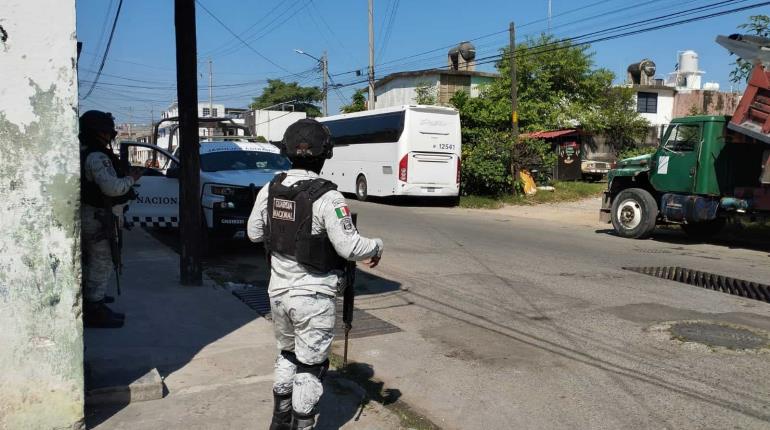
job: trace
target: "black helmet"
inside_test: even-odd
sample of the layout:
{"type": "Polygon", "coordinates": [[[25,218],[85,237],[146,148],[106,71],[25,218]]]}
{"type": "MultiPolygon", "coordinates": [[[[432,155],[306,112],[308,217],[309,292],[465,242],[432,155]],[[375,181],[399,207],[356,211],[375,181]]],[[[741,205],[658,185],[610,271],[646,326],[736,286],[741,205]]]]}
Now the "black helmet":
{"type": "Polygon", "coordinates": [[[288,127],[284,135],[281,149],[281,153],[291,159],[297,159],[301,158],[306,159],[318,158],[325,159],[331,158],[333,145],[329,130],[325,125],[313,119],[301,119],[288,127]]]}
{"type": "Polygon", "coordinates": [[[97,132],[110,133],[113,139],[116,135],[114,118],[111,113],[94,110],[90,110],[81,115],[79,119],[80,133],[93,133],[97,132]]]}

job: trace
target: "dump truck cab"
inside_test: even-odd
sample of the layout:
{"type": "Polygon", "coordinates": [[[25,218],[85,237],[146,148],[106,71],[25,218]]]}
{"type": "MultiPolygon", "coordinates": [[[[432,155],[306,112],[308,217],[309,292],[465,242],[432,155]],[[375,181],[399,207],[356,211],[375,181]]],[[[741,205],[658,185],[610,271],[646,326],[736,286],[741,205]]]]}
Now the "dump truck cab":
{"type": "Polygon", "coordinates": [[[680,224],[687,234],[702,238],[718,232],[729,217],[769,218],[770,212],[770,39],[756,36],[732,35],[717,37],[717,42],[746,60],[754,63],[747,87],[733,116],[692,116],[676,119],[665,128],[656,151],[652,154],[619,161],[617,168],[608,173],[608,185],[600,212],[600,220],[612,223],[614,230],[622,237],[641,238],[650,235],[657,224],[680,224]]]}

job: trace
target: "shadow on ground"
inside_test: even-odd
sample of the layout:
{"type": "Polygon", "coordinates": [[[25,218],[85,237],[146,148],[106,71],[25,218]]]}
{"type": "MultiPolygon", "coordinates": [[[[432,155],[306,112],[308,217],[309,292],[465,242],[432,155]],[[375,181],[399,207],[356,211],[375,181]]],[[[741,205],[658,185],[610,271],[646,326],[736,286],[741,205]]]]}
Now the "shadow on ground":
{"type": "MultiPolygon", "coordinates": [[[[138,231],[129,235],[123,290],[124,294],[118,298],[116,309],[127,313],[127,324],[120,330],[85,329],[87,390],[134,384],[155,368],[163,380],[176,372],[177,381],[182,376],[187,385],[197,383],[188,379],[203,364],[191,362],[201,351],[260,317],[244,303],[221,298],[228,294],[220,289],[181,286],[178,282],[178,263],[153,237],[177,253],[179,248],[178,231],[155,229],[148,231],[152,237],[138,231]]],[[[204,258],[203,265],[205,273],[219,283],[248,283],[266,292],[268,273],[262,245],[243,240],[221,242],[215,251],[204,258]]],[[[373,397],[350,383],[350,379],[333,371],[328,382],[331,392],[341,395],[361,397],[335,402],[335,396],[325,396],[325,402],[334,404],[321,407],[335,409],[335,414],[326,414],[317,428],[337,428],[362,412],[369,398],[387,404],[398,392],[373,397]]],[[[261,360],[226,359],[212,368],[203,372],[202,384],[216,383],[220,371],[241,374],[269,374],[272,369],[273,353],[265,353],[261,360]],[[222,363],[226,369],[218,368],[222,363]]],[[[97,427],[136,399],[126,390],[112,394],[111,404],[88,403],[86,410],[86,428],[97,427]]],[[[359,271],[357,279],[357,294],[372,294],[400,290],[400,283],[359,271]]],[[[358,320],[354,322],[352,337],[387,333],[378,320],[360,309],[355,309],[358,320]]],[[[374,373],[370,370],[358,369],[355,373],[358,383],[367,381],[374,373]]],[[[376,382],[366,382],[366,388],[376,388],[376,382]]],[[[170,393],[164,382],[163,397],[170,393]]]]}
{"type": "MultiPolygon", "coordinates": [[[[454,207],[458,205],[458,199],[454,197],[424,197],[402,196],[379,197],[369,196],[366,201],[373,203],[401,207],[454,207]]],[[[355,195],[344,194],[350,200],[356,200],[355,195]]]]}
{"type": "MultiPolygon", "coordinates": [[[[649,240],[661,243],[676,245],[688,245],[705,243],[727,247],[731,249],[743,249],[764,252],[770,252],[770,235],[763,233],[758,233],[749,229],[742,228],[740,225],[730,225],[721,233],[707,240],[697,240],[686,235],[680,228],[673,226],[660,227],[656,228],[649,240]]],[[[596,233],[617,236],[616,232],[611,228],[596,230],[596,233]]]]}

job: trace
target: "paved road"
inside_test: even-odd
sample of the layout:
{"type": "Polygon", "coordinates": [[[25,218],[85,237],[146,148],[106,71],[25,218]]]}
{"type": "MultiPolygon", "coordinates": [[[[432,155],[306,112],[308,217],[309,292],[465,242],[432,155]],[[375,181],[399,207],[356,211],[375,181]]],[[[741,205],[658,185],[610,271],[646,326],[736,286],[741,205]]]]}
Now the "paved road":
{"type": "MultiPolygon", "coordinates": [[[[721,245],[692,244],[676,233],[665,233],[660,240],[630,241],[610,235],[601,224],[536,219],[513,211],[477,211],[452,208],[428,208],[352,202],[352,210],[359,213],[359,228],[365,235],[383,237],[387,246],[381,265],[360,277],[358,307],[401,328],[401,332],[355,340],[352,344],[352,359],[372,365],[378,378],[419,411],[446,429],[502,428],[625,429],[673,428],[692,429],[768,429],[770,420],[770,350],[736,351],[673,340],[665,328],[666,322],[704,320],[770,332],[770,304],[758,302],[622,270],[625,266],[679,266],[769,283],[768,252],[721,245]]],[[[225,254],[212,262],[214,271],[247,281],[263,280],[258,254],[243,249],[225,254]]]]}

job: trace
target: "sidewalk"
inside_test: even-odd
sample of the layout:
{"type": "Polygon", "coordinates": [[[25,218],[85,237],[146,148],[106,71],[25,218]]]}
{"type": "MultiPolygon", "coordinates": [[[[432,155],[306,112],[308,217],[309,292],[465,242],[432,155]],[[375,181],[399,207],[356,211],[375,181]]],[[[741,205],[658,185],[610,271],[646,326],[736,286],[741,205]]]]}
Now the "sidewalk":
{"type": "MultiPolygon", "coordinates": [[[[207,281],[203,287],[182,287],[178,283],[179,256],[139,228],[125,234],[122,294],[112,308],[127,314],[126,325],[120,329],[85,329],[86,365],[91,377],[87,379],[87,390],[94,395],[85,411],[88,428],[106,429],[240,429],[267,428],[272,414],[272,368],[276,353],[271,324],[228,292],[207,281]],[[118,387],[117,393],[112,389],[112,404],[98,404],[111,391],[110,387],[118,387]],[[138,401],[162,396],[159,400],[138,401]],[[124,387],[132,383],[130,394],[124,387]],[[93,390],[98,387],[109,387],[100,391],[93,390]]],[[[399,417],[370,401],[361,409],[365,393],[359,386],[332,371],[327,377],[317,429],[398,429],[399,417]]]]}

